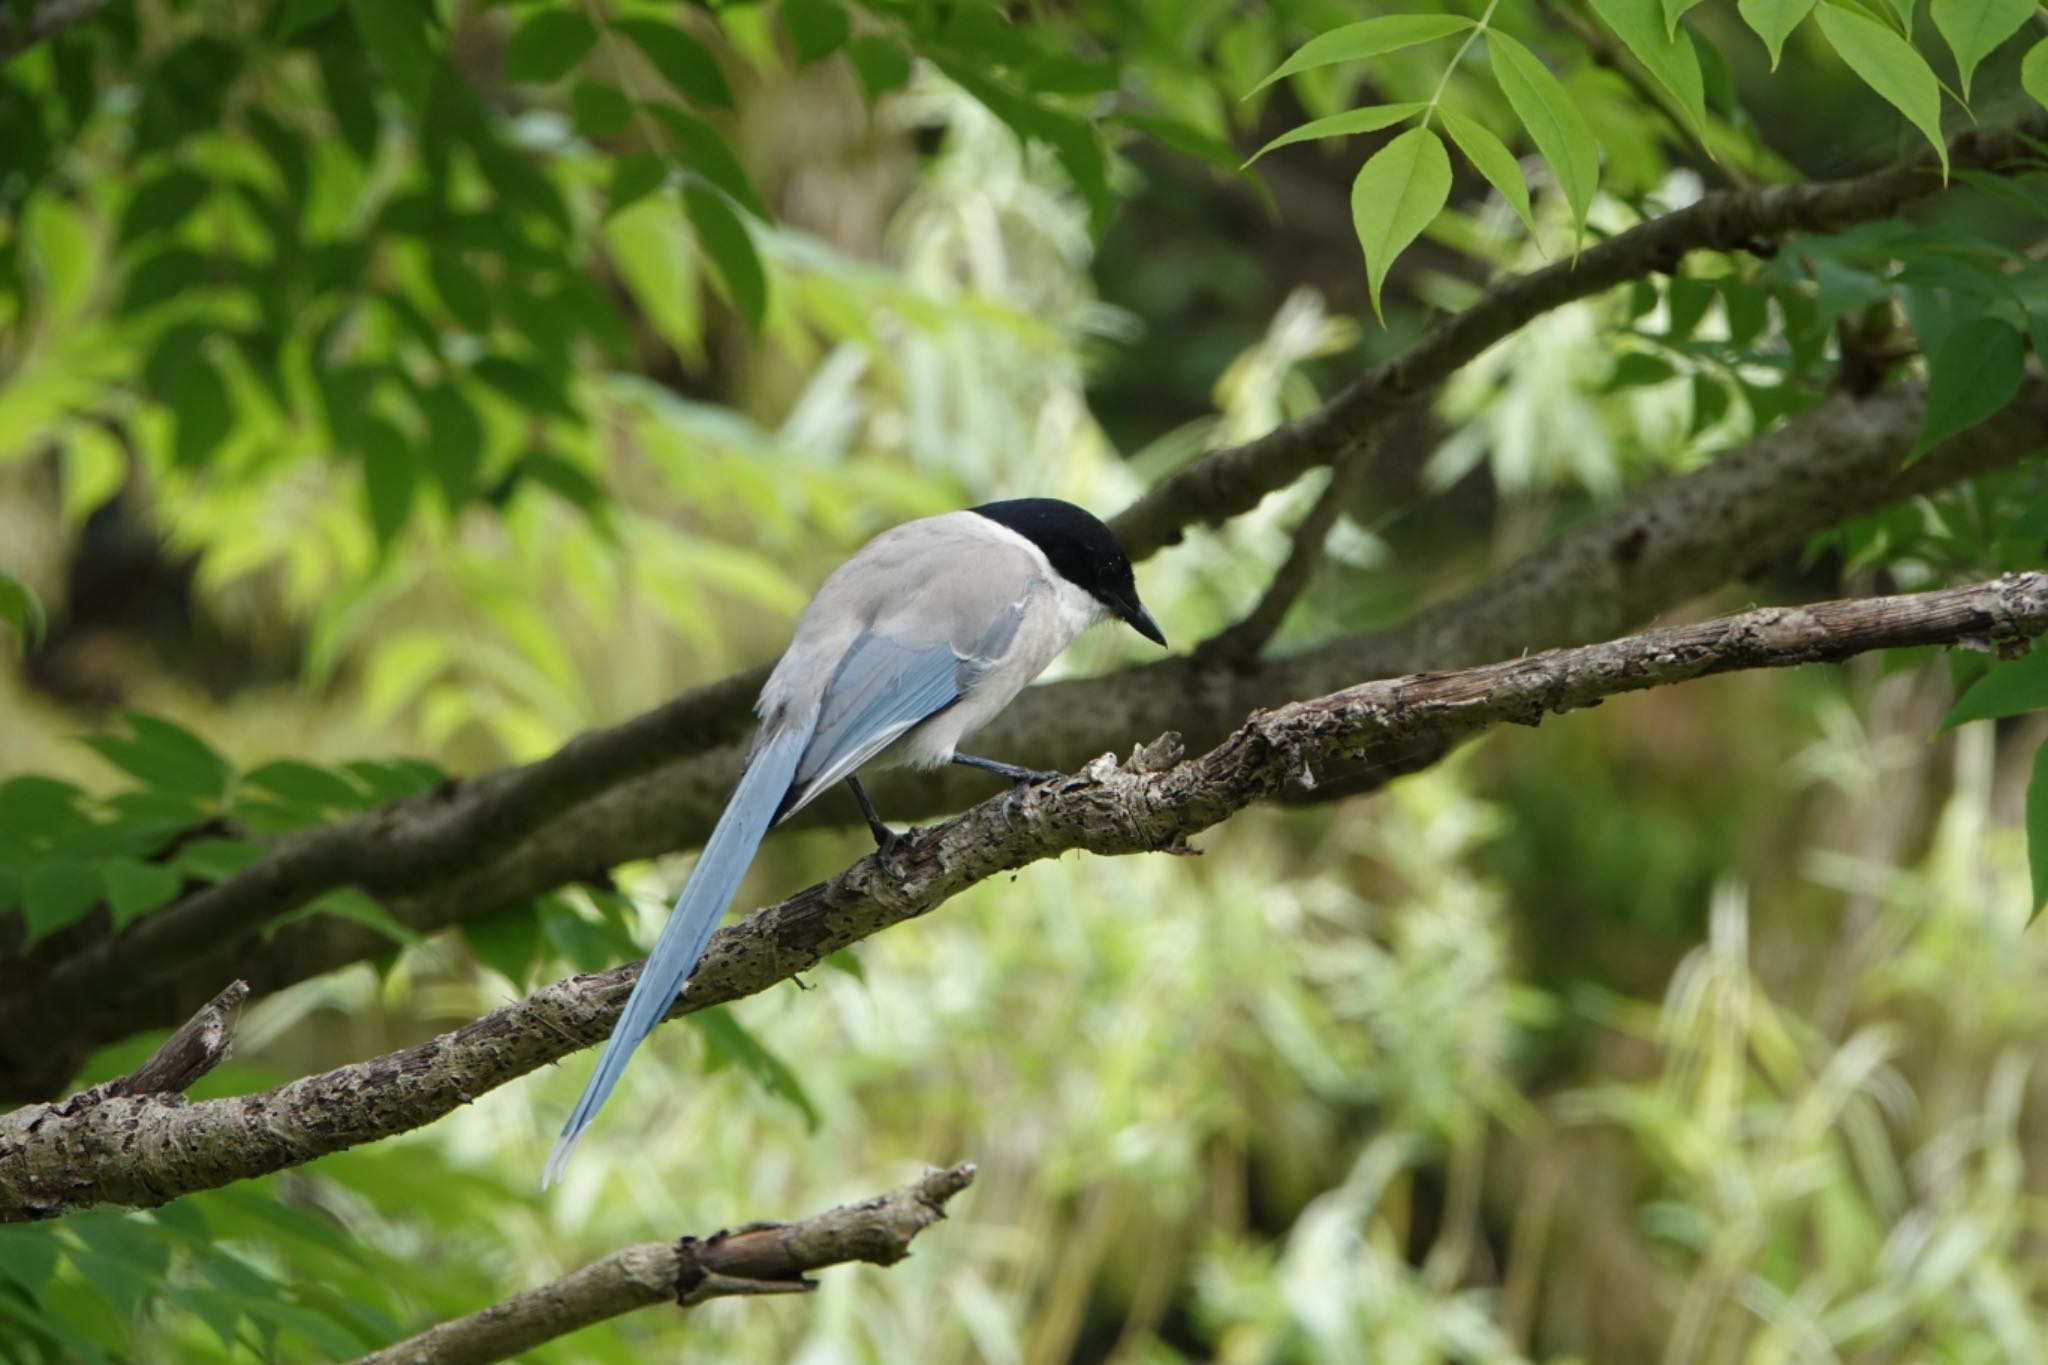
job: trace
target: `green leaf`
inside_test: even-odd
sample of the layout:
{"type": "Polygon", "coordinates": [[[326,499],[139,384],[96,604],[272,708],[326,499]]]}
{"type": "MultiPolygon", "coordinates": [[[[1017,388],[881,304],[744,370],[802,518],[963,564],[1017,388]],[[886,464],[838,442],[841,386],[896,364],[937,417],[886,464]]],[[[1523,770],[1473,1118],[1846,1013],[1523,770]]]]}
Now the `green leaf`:
{"type": "Polygon", "coordinates": [[[850,59],[869,101],[908,83],[912,70],[911,59],[899,46],[885,39],[869,34],[854,38],[848,50],[850,59]]]}
{"type": "Polygon", "coordinates": [[[172,865],[176,870],[199,879],[210,881],[226,880],[261,861],[265,855],[262,848],[246,841],[216,838],[199,840],[177,851],[172,865]]]}
{"type": "Polygon", "coordinates": [[[2038,646],[2019,659],[1995,663],[1969,687],[1941,723],[1937,732],[1943,732],[1974,721],[2005,718],[2048,707],[2048,647],[2038,646]]]}
{"type": "Polygon", "coordinates": [[[830,0],[783,0],[781,8],[782,19],[799,62],[806,64],[833,53],[846,42],[851,32],[850,22],[844,10],[830,0]]]}
{"type": "Polygon", "coordinates": [[[1503,197],[1514,210],[1533,237],[1537,231],[1526,181],[1516,159],[1505,145],[1483,126],[1446,108],[1440,108],[1439,113],[1447,133],[1472,165],[1503,197]]]}
{"type": "Polygon", "coordinates": [[[428,42],[426,22],[430,9],[411,0],[350,0],[349,11],[364,45],[400,98],[418,115],[424,113],[435,78],[438,62],[428,42]]]}
{"type": "Polygon", "coordinates": [[[122,211],[116,236],[118,244],[124,247],[158,228],[175,225],[188,215],[206,197],[209,187],[206,181],[192,172],[181,168],[173,168],[144,184],[129,200],[122,211]]]}
{"type": "Polygon", "coordinates": [[[820,1124],[820,1116],[794,1071],[779,1057],[767,1048],[724,1007],[713,1007],[686,1016],[701,1032],[712,1052],[711,1069],[715,1070],[727,1063],[735,1063],[770,1094],[788,1101],[802,1113],[809,1128],[814,1132],[820,1124]]]}
{"type": "Polygon", "coordinates": [[[2018,31],[2037,8],[2037,0],[1932,0],[1930,12],[1936,27],[1954,54],[1965,100],[1969,97],[1973,73],[1983,58],[2018,31]]]}
{"type": "Polygon", "coordinates": [[[18,653],[39,646],[47,633],[47,618],[39,600],[29,588],[4,570],[0,570],[0,621],[6,622],[15,632],[18,653]]]}
{"type": "Polygon", "coordinates": [[[1311,39],[1249,92],[1248,96],[1283,78],[1305,70],[1340,62],[1358,60],[1418,45],[1473,28],[1471,18],[1454,15],[1408,14],[1384,16],[1345,25],[1311,39]]]}
{"type": "Polygon", "coordinates": [[[2021,70],[2021,82],[2026,93],[2032,97],[2037,104],[2048,106],[2048,38],[2044,38],[2034,44],[2023,59],[2021,70]]]}
{"type": "Polygon", "coordinates": [[[609,85],[595,80],[580,80],[574,87],[571,98],[572,119],[576,130],[586,138],[606,138],[615,136],[626,128],[632,117],[632,104],[620,91],[609,85]]]}
{"type": "Polygon", "coordinates": [[[277,760],[261,765],[243,775],[243,783],[295,802],[322,808],[350,810],[361,808],[366,804],[365,793],[337,772],[297,760],[277,760]]]}
{"type": "Polygon", "coordinates": [[[1940,87],[1934,72],[1910,43],[1879,22],[1833,3],[1821,4],[1817,16],[1823,32],[1842,60],[1876,93],[1900,111],[1935,146],[1945,178],[1949,162],[1941,128],[1940,87]]]}
{"type": "Polygon", "coordinates": [[[1370,159],[1354,181],[1351,202],[1354,225],[1366,259],[1369,289],[1376,314],[1383,316],[1380,297],[1382,283],[1393,261],[1433,220],[1446,203],[1451,184],[1450,162],[1440,139],[1427,128],[1414,128],[1396,137],[1370,159]]]}
{"type": "Polygon", "coordinates": [[[724,196],[711,189],[695,184],[685,186],[682,196],[686,213],[696,230],[700,246],[716,266],[725,283],[730,301],[757,333],[765,319],[767,304],[767,279],[746,226],[732,210],[724,196]]]}
{"type": "Polygon", "coordinates": [[[2019,331],[1998,317],[1978,316],[1961,322],[1946,335],[1929,358],[1928,398],[1922,428],[1907,461],[1916,460],[1938,442],[1989,418],[2007,404],[2018,390],[2024,366],[2025,341],[2019,331]]]}
{"type": "Polygon", "coordinates": [[[1662,0],[1662,11],[1666,36],[1675,36],[1678,30],[1678,25],[1684,14],[1703,0],[1662,0]]]}
{"type": "Polygon", "coordinates": [[[437,245],[429,254],[429,276],[444,305],[463,327],[474,334],[488,331],[492,320],[493,304],[491,292],[482,279],[456,249],[437,245]]]}
{"type": "Polygon", "coordinates": [[[173,458],[178,467],[193,470],[204,468],[233,429],[233,407],[229,390],[217,367],[204,353],[195,353],[181,374],[173,399],[175,422],[173,458]]]}
{"type": "Polygon", "coordinates": [[[152,788],[177,795],[216,800],[224,795],[233,769],[224,757],[190,732],[162,718],[134,711],[122,712],[131,733],[88,737],[84,742],[104,758],[152,788]]]}
{"type": "Polygon", "coordinates": [[[599,38],[598,31],[588,18],[574,9],[548,8],[537,10],[518,27],[510,41],[506,54],[505,78],[513,82],[542,84],[556,82],[589,53],[599,38]]]}
{"type": "Polygon", "coordinates": [[[612,28],[630,39],[672,88],[698,102],[724,108],[733,108],[733,98],[721,69],[711,51],[679,27],[658,20],[643,18],[622,18],[612,22],[612,28]]]}
{"type": "Polygon", "coordinates": [[[182,885],[182,878],[170,868],[123,855],[117,855],[101,860],[99,870],[117,928],[174,899],[182,885]]]}
{"type": "Polygon", "coordinates": [[[1277,148],[1306,141],[1352,135],[1379,130],[1400,122],[1420,112],[1425,106],[1420,103],[1398,103],[1345,111],[1303,124],[1269,141],[1243,164],[1247,166],[1277,148]]]}
{"type": "Polygon", "coordinates": [[[364,422],[359,451],[363,467],[368,518],[380,548],[387,547],[400,535],[409,519],[416,485],[414,460],[404,436],[388,423],[374,418],[364,422]]]}
{"type": "Polygon", "coordinates": [[[528,900],[464,922],[462,930],[466,942],[478,960],[507,978],[516,989],[524,989],[539,948],[541,933],[539,911],[535,902],[528,900]]]}
{"type": "Polygon", "coordinates": [[[1742,18],[1764,43],[1770,55],[1771,70],[1776,71],[1780,61],[1784,42],[1813,10],[1816,0],[1739,0],[1738,8],[1742,18]]]}
{"type": "Polygon", "coordinates": [[[474,497],[477,474],[482,462],[485,433],[473,407],[460,391],[449,386],[423,391],[417,400],[427,422],[428,460],[446,509],[452,514],[474,497]]]}
{"type": "Polygon", "coordinates": [[[31,867],[24,878],[22,904],[29,940],[33,941],[79,920],[99,901],[102,885],[93,867],[85,862],[67,859],[49,859],[31,867]]]}
{"type": "Polygon", "coordinates": [[[1591,0],[1593,9],[1659,83],[1672,94],[1691,123],[1694,135],[1704,141],[1706,126],[1704,83],[1690,32],[1682,28],[1666,28],[1666,12],[1659,0],[1591,0]]]}
{"type": "Polygon", "coordinates": [[[614,161],[606,202],[606,216],[616,214],[659,188],[667,178],[668,168],[659,158],[643,153],[635,153],[619,157],[614,161]]]}
{"type": "Polygon", "coordinates": [[[43,840],[82,828],[88,821],[76,806],[84,794],[74,784],[35,774],[26,774],[0,784],[0,848],[19,848],[31,841],[43,840]]]}
{"type": "Polygon", "coordinates": [[[2029,924],[2038,915],[2044,902],[2048,900],[2048,743],[2043,743],[2034,756],[2026,800],[2025,823],[2033,903],[2028,918],[2029,924]]]}
{"type": "Polygon", "coordinates": [[[769,214],[753,188],[742,166],[722,136],[709,124],[677,106],[656,103],[649,108],[666,125],[678,144],[677,158],[681,164],[700,175],[730,196],[743,208],[764,222],[769,220],[769,214]]]}
{"type": "Polygon", "coordinates": [[[1599,178],[1599,144],[1586,120],[1560,82],[1524,45],[1504,34],[1490,31],[1487,37],[1493,71],[1504,95],[1554,173],[1578,228],[1582,231],[1599,178]]]}

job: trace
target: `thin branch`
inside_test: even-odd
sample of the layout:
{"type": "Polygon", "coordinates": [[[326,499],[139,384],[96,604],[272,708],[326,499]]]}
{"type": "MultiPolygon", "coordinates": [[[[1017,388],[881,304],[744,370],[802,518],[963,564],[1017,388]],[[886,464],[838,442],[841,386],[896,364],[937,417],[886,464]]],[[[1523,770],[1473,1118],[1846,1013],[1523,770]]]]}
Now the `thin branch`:
{"type": "Polygon", "coordinates": [[[1287,613],[1306,590],[1322,560],[1324,548],[1337,519],[1361,480],[1365,464],[1354,460],[1338,467],[1295,531],[1288,555],[1260,598],[1245,617],[1198,645],[1192,656],[1198,664],[1236,664],[1255,658],[1281,627],[1287,613]]]}
{"type": "MultiPolygon", "coordinates": [[[[1197,745],[1213,744],[1253,708],[1326,693],[1363,679],[1472,664],[1522,651],[1613,636],[1745,573],[1843,521],[2014,463],[2036,451],[2048,422],[2048,377],[2030,371],[2009,407],[1906,467],[1905,457],[1925,411],[1925,385],[1904,383],[1862,400],[1842,393],[1694,472],[1651,485],[1472,588],[1385,631],[1347,637],[1286,658],[1224,668],[1180,657],[1110,675],[1031,687],[977,739],[988,750],[1037,768],[1065,768],[1138,736],[1177,729],[1197,745]]],[[[328,837],[350,850],[337,871],[373,885],[395,919],[427,934],[628,860],[696,844],[717,817],[738,767],[739,744],[664,762],[715,732],[729,709],[742,716],[759,673],[727,679],[621,726],[584,735],[544,762],[487,776],[338,825],[328,837]]],[[[197,930],[191,901],[169,906],[110,939],[41,946],[26,959],[0,960],[0,1098],[39,1099],[56,1094],[91,1048],[183,1018],[225,979],[243,975],[261,992],[391,950],[388,939],[352,921],[317,915],[262,934],[273,906],[309,901],[321,886],[292,880],[288,856],[274,855],[225,883],[248,915],[197,930]],[[153,936],[140,932],[160,917],[173,922],[153,936]]],[[[961,809],[989,788],[975,777],[887,776],[871,789],[884,810],[902,819],[961,809]]],[[[1427,747],[1348,781],[1345,791],[1430,761],[1427,747]]],[[[827,800],[804,818],[808,824],[854,820],[827,800]]]]}
{"type": "Polygon", "coordinates": [[[236,979],[179,1028],[137,1069],[99,1088],[102,1094],[111,1097],[182,1093],[231,1054],[235,1021],[249,994],[248,982],[236,979]]]}
{"type": "MultiPolygon", "coordinates": [[[[1413,674],[1254,714],[1224,742],[1200,757],[1176,762],[1178,743],[1140,750],[1123,766],[1105,754],[1072,776],[977,806],[950,822],[906,836],[887,874],[868,856],[837,876],[721,931],[670,1017],[760,992],[889,926],[924,915],[979,881],[1076,849],[1104,856],[1186,849],[1186,839],[1294,786],[1313,788],[1380,763],[1380,754],[1421,743],[1449,746],[1502,723],[1527,724],[1616,695],[1727,671],[1839,660],[1872,650],[1927,645],[1994,647],[2011,654],[2048,629],[2048,573],[1919,594],[1769,609],[1451,672],[1413,674]]],[[[71,1114],[60,1105],[31,1105],[0,1117],[0,1222],[46,1217],[98,1204],[153,1205],[425,1125],[497,1086],[606,1037],[640,970],[636,964],[560,981],[461,1029],[398,1053],[311,1076],[267,1092],[194,1104],[160,1096],[107,1099],[71,1114]]]]}
{"type": "Polygon", "coordinates": [[[702,1239],[687,1236],[673,1242],[642,1244],[627,1248],[560,1279],[361,1358],[357,1365],[482,1365],[511,1358],[568,1333],[643,1307],[669,1302],[688,1308],[719,1296],[807,1292],[816,1287],[808,1272],[853,1261],[889,1266],[907,1256],[914,1237],[945,1216],[946,1204],[972,1182],[976,1168],[964,1163],[945,1170],[933,1170],[895,1191],[792,1223],[757,1223],[702,1239]]]}
{"type": "MultiPolygon", "coordinates": [[[[1317,411],[1245,444],[1211,453],[1161,481],[1110,523],[1135,561],[1177,542],[1188,525],[1226,521],[1314,467],[1341,461],[1357,451],[1402,408],[1428,393],[1477,355],[1545,312],[1653,273],[1674,271],[1688,252],[1767,250],[1787,234],[1832,232],[1885,218],[1949,186],[1932,152],[1899,165],[1852,179],[1708,194],[1693,205],[1645,222],[1572,257],[1490,286],[1468,309],[1437,322],[1403,353],[1359,376],[1317,411]]],[[[2048,123],[2030,121],[2017,131],[1971,129],[1950,142],[1952,168],[2014,175],[2040,162],[2021,134],[2048,134],[2048,123]]]]}

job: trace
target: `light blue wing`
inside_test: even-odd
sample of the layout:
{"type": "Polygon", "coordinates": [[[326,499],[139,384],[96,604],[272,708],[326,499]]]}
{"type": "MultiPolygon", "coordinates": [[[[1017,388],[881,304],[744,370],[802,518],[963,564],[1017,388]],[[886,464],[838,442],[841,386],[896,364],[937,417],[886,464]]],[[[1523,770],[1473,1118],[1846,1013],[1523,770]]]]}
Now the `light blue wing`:
{"type": "Polygon", "coordinates": [[[765,833],[774,822],[813,731],[806,725],[771,729],[764,734],[677,901],[582,1094],[543,1168],[543,1189],[559,1179],[582,1134],[614,1088],[634,1050],[662,1020],[703,953],[765,833]]]}
{"type": "Polygon", "coordinates": [[[792,812],[870,760],[919,723],[955,703],[980,671],[980,660],[962,657],[949,643],[912,647],[871,631],[864,631],[844,653],[826,690],[808,748],[798,765],[786,809],[792,812]]]}

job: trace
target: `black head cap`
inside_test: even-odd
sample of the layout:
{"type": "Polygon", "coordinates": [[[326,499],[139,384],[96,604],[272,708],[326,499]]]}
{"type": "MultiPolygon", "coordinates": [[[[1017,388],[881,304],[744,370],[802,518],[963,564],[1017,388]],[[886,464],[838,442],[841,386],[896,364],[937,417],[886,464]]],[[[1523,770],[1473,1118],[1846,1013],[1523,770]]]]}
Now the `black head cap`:
{"type": "Polygon", "coordinates": [[[1146,637],[1163,646],[1167,639],[1139,599],[1129,558],[1108,526],[1084,509],[1064,501],[1047,498],[1026,498],[989,503],[970,509],[1035,543],[1058,574],[1095,597],[1105,608],[1146,637]]]}

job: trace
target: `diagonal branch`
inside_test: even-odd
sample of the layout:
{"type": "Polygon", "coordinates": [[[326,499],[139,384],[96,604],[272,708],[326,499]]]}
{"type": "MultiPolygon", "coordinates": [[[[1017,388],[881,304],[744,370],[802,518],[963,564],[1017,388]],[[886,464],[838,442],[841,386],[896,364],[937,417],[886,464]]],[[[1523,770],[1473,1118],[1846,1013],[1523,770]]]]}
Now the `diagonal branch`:
{"type": "MultiPolygon", "coordinates": [[[[1690,206],[1642,223],[1575,256],[1492,285],[1468,309],[1437,321],[1407,350],[1357,377],[1319,409],[1246,444],[1210,453],[1161,481],[1110,523],[1135,561],[1177,542],[1188,525],[1218,522],[1242,513],[1313,468],[1344,460],[1379,432],[1400,409],[1427,394],[1480,353],[1547,311],[1654,273],[1675,271],[1685,255],[1695,251],[1771,250],[1779,238],[1798,233],[1828,233],[1889,217],[1948,188],[1941,166],[1931,152],[1898,165],[1851,179],[1708,194],[1690,206]]],[[[2048,133],[2048,124],[2033,120],[2016,130],[1970,130],[1953,139],[1948,150],[1952,169],[2015,174],[2040,164],[2025,136],[2048,133]]]]}
{"type": "Polygon", "coordinates": [[[631,1246],[560,1279],[363,1357],[357,1365],[480,1365],[508,1359],[568,1333],[643,1307],[671,1302],[687,1309],[718,1296],[805,1292],[816,1287],[808,1272],[852,1261],[890,1266],[908,1255],[914,1237],[945,1216],[947,1203],[974,1180],[974,1165],[965,1163],[943,1170],[929,1170],[917,1180],[894,1191],[792,1223],[757,1223],[705,1237],[631,1246]]]}
{"type": "MultiPolygon", "coordinates": [[[[1253,708],[1326,693],[1362,679],[1471,664],[1532,649],[1616,635],[1673,606],[1723,585],[1844,520],[2017,462],[2037,450],[2048,423],[2048,377],[2030,372],[2009,407],[1906,467],[1904,460],[1925,411],[1925,385],[1907,383],[1863,399],[1843,393],[1695,472],[1651,485],[1464,593],[1383,632],[1347,637],[1292,657],[1229,667],[1181,657],[1112,675],[1030,687],[977,741],[991,751],[1038,768],[1066,767],[1137,736],[1177,729],[1199,746],[1215,742],[1253,708]]],[[[611,729],[587,733],[544,762],[489,775],[316,832],[339,847],[329,871],[372,890],[400,921],[426,934],[628,860],[696,844],[718,814],[738,767],[736,743],[676,761],[672,756],[712,737],[729,711],[744,717],[755,675],[738,675],[611,729]]],[[[274,855],[218,887],[229,901],[181,901],[99,941],[54,942],[23,960],[0,960],[0,1098],[37,1099],[56,1093],[92,1047],[183,1018],[225,979],[241,975],[262,992],[390,950],[374,929],[321,915],[261,935],[266,920],[329,887],[293,876],[289,840],[274,855]]],[[[886,777],[871,789],[887,811],[903,818],[959,809],[988,789],[972,778],[886,777]]],[[[824,801],[811,823],[853,818],[824,801]]]]}
{"type": "MultiPolygon", "coordinates": [[[[2009,654],[2048,629],[2048,574],[2030,573],[1924,594],[1774,608],[1451,672],[1412,674],[1253,714],[1221,744],[1199,757],[1176,762],[1178,741],[1139,751],[1122,767],[1106,754],[1072,777],[1033,786],[1014,801],[990,800],[947,823],[909,835],[894,858],[901,881],[865,857],[841,874],[721,931],[670,1017],[761,992],[883,928],[924,915],[979,881],[1079,848],[1103,856],[1186,849],[1186,839],[1294,786],[1316,787],[1378,763],[1380,754],[1419,744],[1448,746],[1505,722],[1527,724],[1616,695],[1727,671],[1835,661],[1878,649],[1926,645],[1994,646],[2009,654]]],[[[85,1106],[37,1104],[0,1116],[0,1222],[46,1217],[97,1204],[153,1205],[425,1125],[476,1096],[606,1037],[640,969],[634,964],[561,981],[463,1028],[398,1053],[319,1074],[261,1093],[192,1104],[164,1096],[102,1097],[85,1106]]]]}

